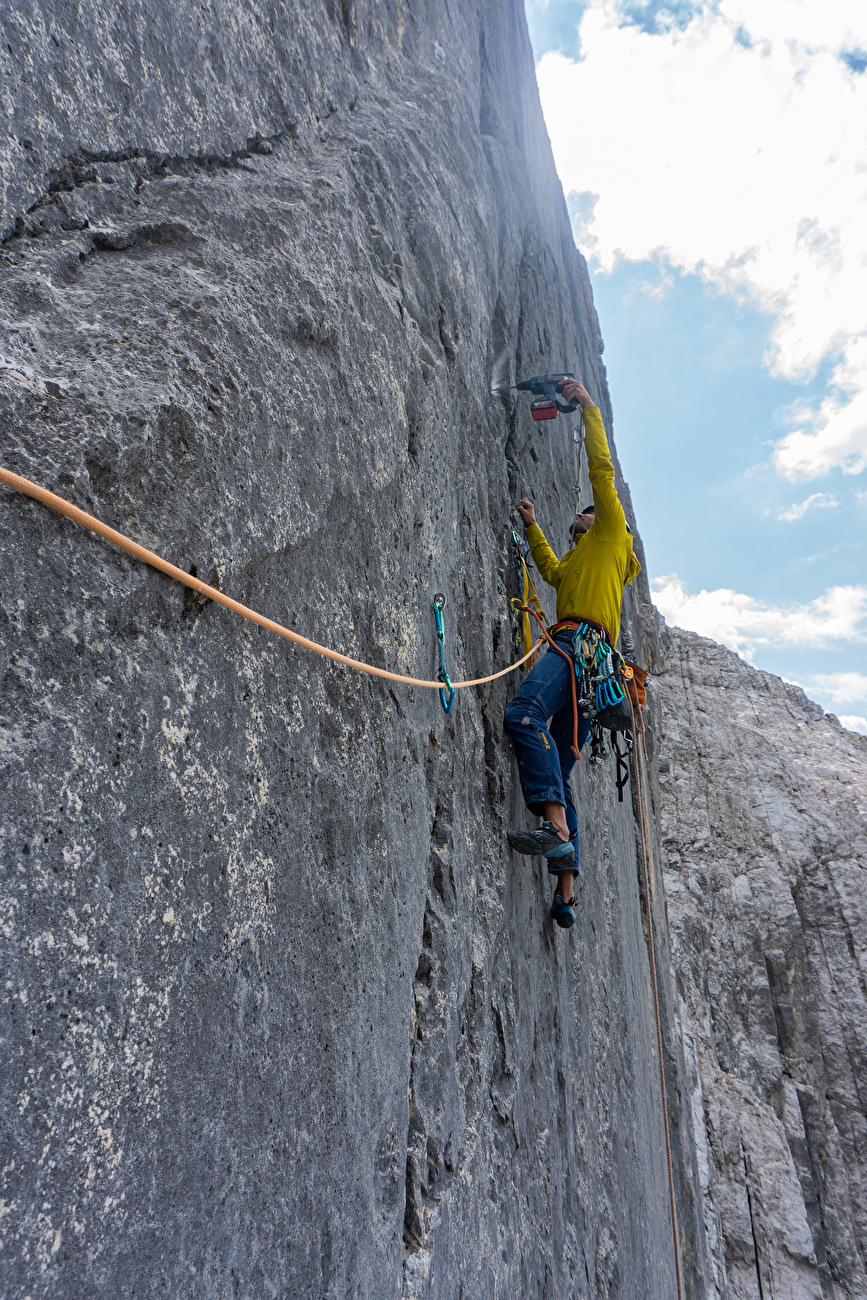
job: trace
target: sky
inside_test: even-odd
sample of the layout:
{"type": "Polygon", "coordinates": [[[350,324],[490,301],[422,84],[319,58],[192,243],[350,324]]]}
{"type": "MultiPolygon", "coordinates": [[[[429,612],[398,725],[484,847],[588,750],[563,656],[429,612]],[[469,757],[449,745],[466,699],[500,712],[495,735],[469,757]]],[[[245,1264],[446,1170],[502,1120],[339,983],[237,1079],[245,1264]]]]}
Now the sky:
{"type": "Polygon", "coordinates": [[[603,337],[618,452],[636,509],[656,604],[669,622],[725,643],[755,665],[793,681],[849,728],[867,734],[867,2],[853,0],[525,0],[542,105],[578,246],[588,260],[603,337]]]}

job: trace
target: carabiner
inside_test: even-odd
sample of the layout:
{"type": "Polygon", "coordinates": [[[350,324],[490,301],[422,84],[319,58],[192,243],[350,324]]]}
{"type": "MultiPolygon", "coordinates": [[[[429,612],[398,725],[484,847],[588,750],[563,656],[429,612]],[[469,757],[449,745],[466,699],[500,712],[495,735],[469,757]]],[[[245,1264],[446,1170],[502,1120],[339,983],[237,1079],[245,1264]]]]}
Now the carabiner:
{"type": "Polygon", "coordinates": [[[456,694],[445,667],[444,644],[444,627],[442,613],[447,598],[441,593],[436,593],[433,598],[433,605],[435,616],[436,630],[439,646],[440,669],[436,679],[443,682],[449,693],[448,699],[445,690],[440,688],[439,695],[443,710],[447,715],[451,710],[456,694]]]}

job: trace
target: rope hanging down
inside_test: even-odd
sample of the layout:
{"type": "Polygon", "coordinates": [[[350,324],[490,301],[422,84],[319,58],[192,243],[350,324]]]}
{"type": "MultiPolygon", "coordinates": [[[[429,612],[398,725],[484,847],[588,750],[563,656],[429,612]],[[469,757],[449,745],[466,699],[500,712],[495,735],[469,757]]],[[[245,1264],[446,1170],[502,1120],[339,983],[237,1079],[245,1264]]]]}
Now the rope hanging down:
{"type": "Polygon", "coordinates": [[[634,747],[633,758],[636,769],[635,791],[638,804],[644,890],[647,908],[651,979],[656,1028],[661,1096],[666,1153],[677,1292],[678,1300],[683,1300],[683,1287],[674,1183],[664,1064],[654,927],[658,920],[647,784],[645,736],[642,709],[634,703],[628,692],[633,722],[633,730],[638,742],[634,747]]]}
{"type": "MultiPolygon", "coordinates": [[[[300,635],[234,600],[189,574],[82,510],[27,479],[0,467],[0,482],[34,499],[96,533],[137,558],[230,610],[280,636],[347,667],[389,680],[409,685],[442,690],[442,682],[414,678],[385,670],[348,657],[300,635]]],[[[522,659],[495,673],[480,678],[449,683],[453,690],[486,684],[510,673],[527,661],[541,643],[541,637],[522,659]]]]}
{"type": "MultiPolygon", "coordinates": [[[[634,735],[638,740],[633,749],[633,759],[636,769],[636,779],[634,785],[638,805],[644,891],[648,910],[648,935],[650,955],[651,981],[657,1040],[660,1084],[674,1253],[675,1271],[678,1300],[683,1300],[683,1288],[669,1123],[667,1105],[667,1089],[665,1080],[662,1033],[654,929],[658,914],[656,895],[647,785],[645,736],[642,711],[633,701],[631,691],[627,691],[634,735]]],[[[573,752],[577,759],[581,757],[577,742],[578,711],[575,672],[570,670],[573,702],[573,752]]],[[[534,610],[518,605],[519,610],[536,618],[544,635],[552,647],[570,661],[570,669],[573,661],[566,651],[557,645],[534,610]]],[[[622,802],[622,787],[618,782],[618,791],[622,802]]]]}

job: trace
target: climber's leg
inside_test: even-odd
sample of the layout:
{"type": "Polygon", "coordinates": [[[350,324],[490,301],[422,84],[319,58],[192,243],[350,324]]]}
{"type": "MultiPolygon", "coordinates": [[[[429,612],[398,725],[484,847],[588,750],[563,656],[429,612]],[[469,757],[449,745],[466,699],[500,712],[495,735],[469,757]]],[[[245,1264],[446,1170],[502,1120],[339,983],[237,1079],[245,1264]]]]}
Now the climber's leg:
{"type": "MultiPolygon", "coordinates": [[[[550,733],[554,741],[560,767],[564,793],[564,804],[562,812],[566,827],[566,832],[574,848],[574,861],[571,867],[557,871],[557,858],[548,860],[548,871],[558,876],[556,891],[566,902],[573,897],[574,873],[577,874],[579,859],[579,842],[578,819],[572,793],[570,775],[576,761],[572,748],[573,736],[573,721],[571,698],[569,704],[561,708],[551,720],[550,733]]],[[[591,720],[582,713],[578,720],[578,742],[579,750],[583,747],[590,733],[591,720]]]]}
{"type": "MultiPolygon", "coordinates": [[[[568,838],[570,833],[568,826],[567,810],[564,803],[546,801],[542,806],[541,817],[545,820],[550,822],[560,834],[562,838],[568,838]]],[[[567,787],[564,786],[564,797],[568,799],[567,787]]]]}
{"type": "MultiPolygon", "coordinates": [[[[530,671],[519,690],[506,709],[505,724],[514,744],[523,795],[529,810],[545,819],[545,825],[536,832],[510,832],[509,841],[518,851],[532,854],[556,851],[569,838],[568,811],[572,796],[564,791],[562,769],[555,742],[547,726],[548,719],[568,703],[571,709],[571,660],[550,649],[530,671]]],[[[558,639],[565,649],[571,643],[567,633],[558,639]]]]}

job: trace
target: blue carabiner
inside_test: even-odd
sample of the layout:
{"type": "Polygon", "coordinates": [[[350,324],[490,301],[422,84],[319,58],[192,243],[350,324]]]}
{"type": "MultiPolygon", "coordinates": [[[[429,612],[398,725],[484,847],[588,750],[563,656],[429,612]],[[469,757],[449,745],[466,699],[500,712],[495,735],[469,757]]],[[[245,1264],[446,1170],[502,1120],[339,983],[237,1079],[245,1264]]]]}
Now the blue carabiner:
{"type": "Polygon", "coordinates": [[[451,710],[455,699],[456,693],[445,667],[444,645],[444,629],[442,613],[446,598],[443,593],[436,593],[433,599],[436,627],[436,632],[439,644],[440,669],[438,675],[438,680],[443,682],[449,693],[448,699],[444,689],[440,688],[439,692],[440,700],[443,710],[447,715],[451,710]]]}

